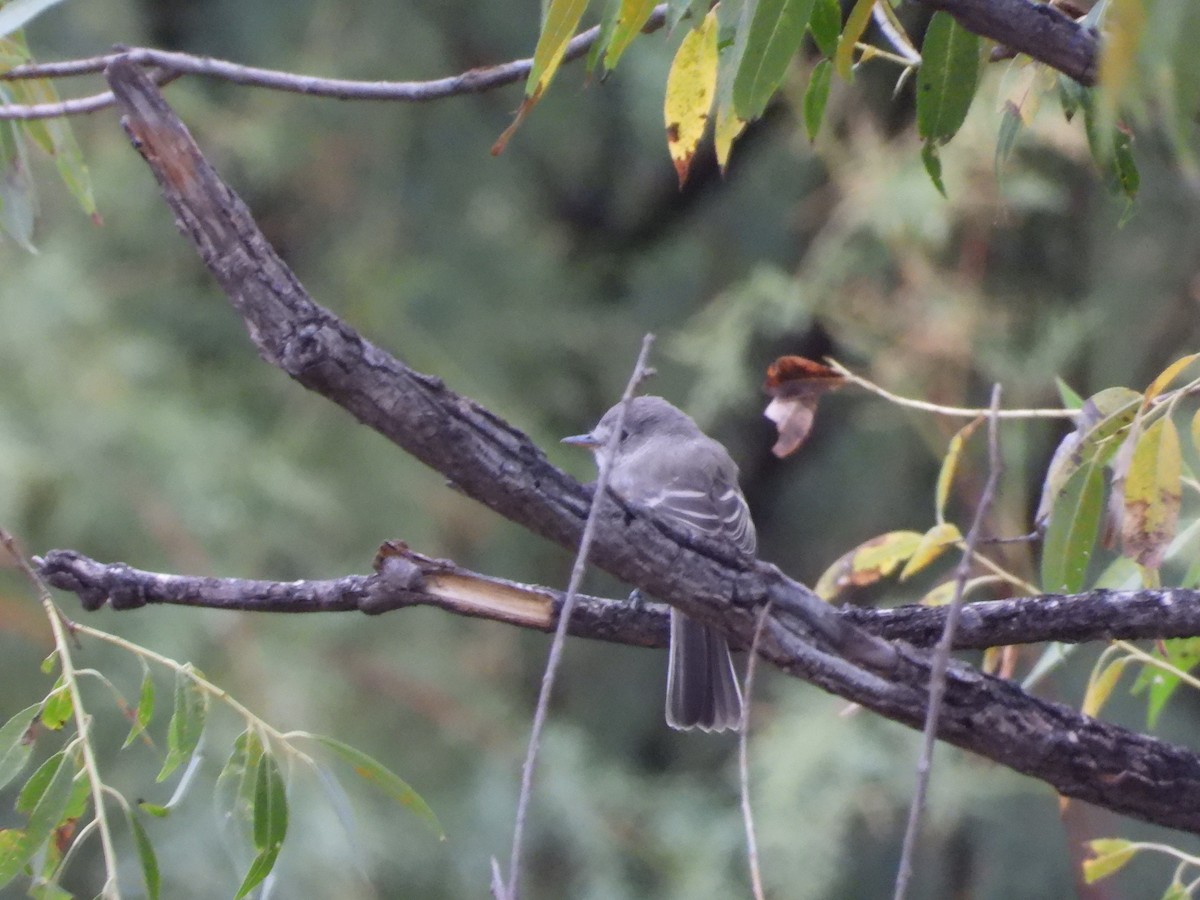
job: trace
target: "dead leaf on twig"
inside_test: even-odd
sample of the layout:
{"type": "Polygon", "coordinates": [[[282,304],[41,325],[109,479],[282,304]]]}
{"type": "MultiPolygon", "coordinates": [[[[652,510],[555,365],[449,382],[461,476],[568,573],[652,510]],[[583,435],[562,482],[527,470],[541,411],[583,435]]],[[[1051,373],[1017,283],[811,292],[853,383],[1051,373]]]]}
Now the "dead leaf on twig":
{"type": "Polygon", "coordinates": [[[764,389],[772,398],[763,415],[775,423],[780,437],[772,449],[775,455],[782,458],[792,453],[802,445],[811,430],[818,401],[823,394],[844,384],[846,379],[834,369],[803,357],[785,356],[777,359],[768,368],[764,389]]]}

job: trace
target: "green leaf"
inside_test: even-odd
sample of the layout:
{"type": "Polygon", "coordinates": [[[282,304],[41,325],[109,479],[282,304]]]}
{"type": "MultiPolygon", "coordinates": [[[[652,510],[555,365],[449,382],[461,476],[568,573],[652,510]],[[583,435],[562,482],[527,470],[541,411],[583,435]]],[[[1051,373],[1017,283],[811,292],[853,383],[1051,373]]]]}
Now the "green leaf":
{"type": "Polygon", "coordinates": [[[691,0],[668,0],[667,25],[668,32],[673,32],[678,25],[691,11],[692,4],[691,0]]]}
{"type": "Polygon", "coordinates": [[[758,0],[723,0],[716,8],[722,29],[718,39],[718,77],[716,99],[716,120],[713,139],[719,166],[724,174],[728,164],[733,143],[746,127],[746,120],[738,116],[734,108],[733,97],[734,82],[744,57],[750,24],[758,0]],[[727,30],[733,32],[733,40],[727,43],[723,37],[727,30]]]}
{"type": "Polygon", "coordinates": [[[1083,398],[1075,391],[1060,377],[1056,377],[1055,382],[1057,390],[1064,408],[1071,409],[1081,409],[1084,403],[1083,398]]]}
{"type": "Polygon", "coordinates": [[[235,900],[240,900],[261,883],[272,871],[280,849],[280,845],[274,845],[258,854],[253,861],[238,891],[235,896],[235,900]]]}
{"type": "Polygon", "coordinates": [[[34,704],[11,717],[0,729],[0,790],[4,787],[24,769],[33,750],[34,742],[30,729],[41,705],[34,704]]]}
{"type": "Polygon", "coordinates": [[[758,0],[751,19],[744,53],[733,83],[733,107],[739,118],[750,121],[762,115],[768,102],[781,84],[791,60],[800,46],[808,26],[814,0],[758,0]]]}
{"type": "Polygon", "coordinates": [[[27,781],[19,793],[15,806],[17,812],[28,815],[34,809],[60,769],[65,759],[65,754],[61,750],[44,761],[27,781]]]}
{"type": "Polygon", "coordinates": [[[155,851],[147,833],[135,814],[127,809],[127,817],[137,851],[147,895],[150,900],[156,900],[160,897],[161,879],[160,872],[155,851]]]}
{"type": "Polygon", "coordinates": [[[533,57],[533,62],[526,82],[525,95],[531,98],[540,96],[552,80],[561,62],[567,46],[588,6],[588,0],[551,0],[533,57]]]}
{"type": "Polygon", "coordinates": [[[405,782],[377,761],[365,753],[329,736],[305,733],[295,735],[315,741],[330,749],[345,762],[349,764],[358,775],[370,783],[387,796],[412,812],[438,835],[440,839],[445,840],[445,834],[435,814],[420,796],[405,782]]]}
{"type": "Polygon", "coordinates": [[[1107,464],[1122,443],[1116,438],[1127,430],[1136,417],[1143,401],[1142,395],[1127,388],[1115,387],[1103,390],[1085,400],[1077,418],[1076,429],[1064,436],[1055,452],[1047,471],[1035,519],[1038,528],[1043,526],[1070,476],[1082,466],[1094,459],[1107,464]]]}
{"type": "Polygon", "coordinates": [[[814,68],[804,97],[803,106],[805,126],[810,141],[815,141],[822,123],[830,91],[832,78],[832,64],[828,59],[819,61],[814,68]]]}
{"type": "MultiPolygon", "coordinates": [[[[1151,665],[1144,665],[1131,691],[1136,694],[1148,689],[1147,710],[1147,727],[1153,729],[1163,708],[1180,683],[1179,675],[1151,665]]],[[[1162,643],[1165,654],[1154,649],[1151,653],[1183,672],[1191,671],[1200,661],[1200,638],[1165,639],[1162,643]]]]}
{"type": "MultiPolygon", "coordinates": [[[[156,780],[160,782],[170,775],[177,767],[189,759],[197,746],[203,732],[207,710],[207,697],[186,672],[177,672],[175,682],[174,707],[168,730],[168,753],[156,780]]],[[[189,665],[187,671],[192,671],[189,665]]]]}
{"type": "Polygon", "coordinates": [[[853,81],[853,63],[855,46],[869,23],[876,0],[857,0],[846,20],[834,57],[835,70],[846,81],[853,81]]]}
{"type": "Polygon", "coordinates": [[[247,728],[235,741],[233,749],[217,779],[215,791],[217,809],[222,830],[231,823],[240,832],[244,832],[247,843],[252,843],[257,774],[259,762],[263,754],[263,746],[256,732],[247,728]]]}
{"type": "Polygon", "coordinates": [[[1094,858],[1083,860],[1083,873],[1085,882],[1091,884],[1114,873],[1124,866],[1139,850],[1138,846],[1129,841],[1121,839],[1096,839],[1087,842],[1090,852],[1095,854],[1094,858]]]}
{"type": "Polygon", "coordinates": [[[151,674],[147,668],[143,673],[138,705],[135,714],[134,723],[121,749],[128,747],[138,735],[143,733],[153,718],[155,702],[155,685],[151,674]]]}
{"type": "Polygon", "coordinates": [[[285,785],[277,763],[271,754],[264,753],[260,756],[256,772],[253,819],[254,823],[254,842],[256,849],[261,851],[282,843],[286,835],[288,816],[285,785]]]}
{"type": "Polygon", "coordinates": [[[45,700],[42,707],[41,718],[42,724],[50,730],[57,731],[72,717],[74,707],[72,694],[60,678],[55,687],[45,700]]]}
{"type": "Polygon", "coordinates": [[[605,55],[605,65],[609,70],[613,69],[628,46],[639,33],[655,8],[656,0],[621,0],[620,6],[612,39],[605,55]]]}
{"type": "MultiPolygon", "coordinates": [[[[86,214],[96,219],[98,215],[88,169],[69,122],[63,118],[28,120],[22,124],[29,137],[54,159],[61,179],[86,214]]],[[[48,79],[31,79],[12,83],[11,90],[21,102],[32,104],[45,104],[59,102],[59,96],[53,83],[48,79]]]]}
{"type": "Polygon", "coordinates": [[[809,27],[819,51],[831,61],[837,50],[838,40],[842,25],[842,12],[839,0],[816,0],[810,18],[809,27]]]}
{"type": "MultiPolygon", "coordinates": [[[[36,249],[32,242],[33,230],[38,211],[38,203],[35,185],[32,179],[24,141],[15,123],[0,123],[0,228],[27,252],[36,253],[36,249]]],[[[0,86],[0,102],[12,102],[8,92],[0,86]]]]}
{"type": "Polygon", "coordinates": [[[149,815],[158,818],[165,818],[169,816],[170,811],[168,807],[142,800],[137,803],[138,807],[149,815]]]}
{"type": "Polygon", "coordinates": [[[22,28],[31,20],[46,10],[62,1],[60,0],[11,0],[0,7],[0,37],[6,36],[22,28]]]}
{"type": "Polygon", "coordinates": [[[926,171],[935,187],[943,197],[947,196],[944,184],[942,180],[942,165],[935,144],[931,141],[927,141],[923,146],[921,157],[926,171]]]}
{"type": "Polygon", "coordinates": [[[34,779],[46,772],[50,776],[31,791],[28,783],[17,800],[20,811],[29,810],[29,818],[26,828],[0,842],[0,887],[9,883],[51,836],[54,830],[62,821],[64,812],[72,796],[75,767],[61,751],[36,771],[34,779]]]}
{"type": "Polygon", "coordinates": [[[1016,112],[1006,106],[1002,113],[994,161],[995,178],[1000,181],[1004,166],[1010,157],[1023,124],[1021,116],[1016,112]]]}
{"type": "Polygon", "coordinates": [[[945,143],[955,134],[964,121],[974,96],[978,80],[980,38],[962,27],[948,13],[939,11],[932,17],[925,36],[917,85],[917,121],[920,136],[928,142],[945,143]]]}
{"type": "MultiPolygon", "coordinates": [[[[601,18],[600,31],[588,54],[585,67],[589,76],[593,74],[610,42],[617,23],[617,17],[621,7],[621,0],[607,0],[604,12],[601,18]]],[[[676,23],[671,20],[669,12],[668,21],[668,29],[673,28],[676,23]]]]}
{"type": "Polygon", "coordinates": [[[1041,573],[1041,587],[1048,593],[1077,593],[1083,589],[1087,571],[1098,537],[1104,509],[1105,475],[1103,462],[1094,459],[1069,477],[1063,490],[1053,502],[1043,543],[1041,573]]]}
{"type": "Polygon", "coordinates": [[[73,900],[74,895],[52,882],[40,882],[29,887],[28,894],[30,900],[73,900]]]}

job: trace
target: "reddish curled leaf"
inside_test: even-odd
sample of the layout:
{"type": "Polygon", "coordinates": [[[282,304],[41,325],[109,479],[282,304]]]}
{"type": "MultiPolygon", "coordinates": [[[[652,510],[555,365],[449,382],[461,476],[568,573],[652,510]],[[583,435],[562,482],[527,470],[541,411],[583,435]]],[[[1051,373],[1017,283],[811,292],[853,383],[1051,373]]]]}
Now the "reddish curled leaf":
{"type": "Polygon", "coordinates": [[[777,359],[768,367],[764,390],[773,398],[763,414],[777,426],[779,438],[772,450],[775,455],[781,458],[790,454],[800,447],[810,432],[819,399],[823,394],[844,384],[845,377],[832,368],[800,356],[785,356],[777,359]]]}

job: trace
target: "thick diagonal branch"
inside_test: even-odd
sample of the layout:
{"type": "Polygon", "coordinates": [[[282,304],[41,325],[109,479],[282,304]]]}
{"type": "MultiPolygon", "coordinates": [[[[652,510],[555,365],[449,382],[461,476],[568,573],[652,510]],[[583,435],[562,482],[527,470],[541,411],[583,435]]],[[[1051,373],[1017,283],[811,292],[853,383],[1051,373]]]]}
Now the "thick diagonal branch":
{"type": "MultiPolygon", "coordinates": [[[[153,172],[185,238],[191,242],[242,318],[261,356],[451,479],[464,493],[535,532],[570,548],[577,545],[588,506],[586,489],[552,465],[526,436],[432,377],[414,372],[314,302],[258,230],[245,206],[205,160],[186,129],[139,66],[119,59],[106,72],[129,136],[153,172]]],[[[645,511],[629,507],[613,496],[598,521],[592,561],[600,567],[748,644],[754,624],[754,610],[770,600],[775,608],[764,635],[761,655],[783,670],[916,728],[924,716],[930,662],[923,651],[887,642],[852,625],[803,586],[763,562],[746,567],[719,548],[692,541],[645,511]]],[[[1054,785],[1059,792],[1162,824],[1200,832],[1200,757],[1187,750],[1082,715],[1071,708],[1033,698],[1012,684],[955,663],[948,673],[939,737],[1054,785]]]]}

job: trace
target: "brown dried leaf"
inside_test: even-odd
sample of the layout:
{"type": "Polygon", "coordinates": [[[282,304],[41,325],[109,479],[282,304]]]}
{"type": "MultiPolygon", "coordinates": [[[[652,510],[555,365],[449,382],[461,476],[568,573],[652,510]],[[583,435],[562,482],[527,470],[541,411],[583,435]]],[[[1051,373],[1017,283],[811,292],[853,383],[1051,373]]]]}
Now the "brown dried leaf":
{"type": "Polygon", "coordinates": [[[785,356],[777,359],[768,367],[764,390],[773,398],[763,414],[775,423],[780,437],[772,449],[775,455],[781,458],[791,454],[803,444],[811,429],[818,401],[823,394],[844,384],[846,378],[832,368],[800,356],[785,356]]]}

